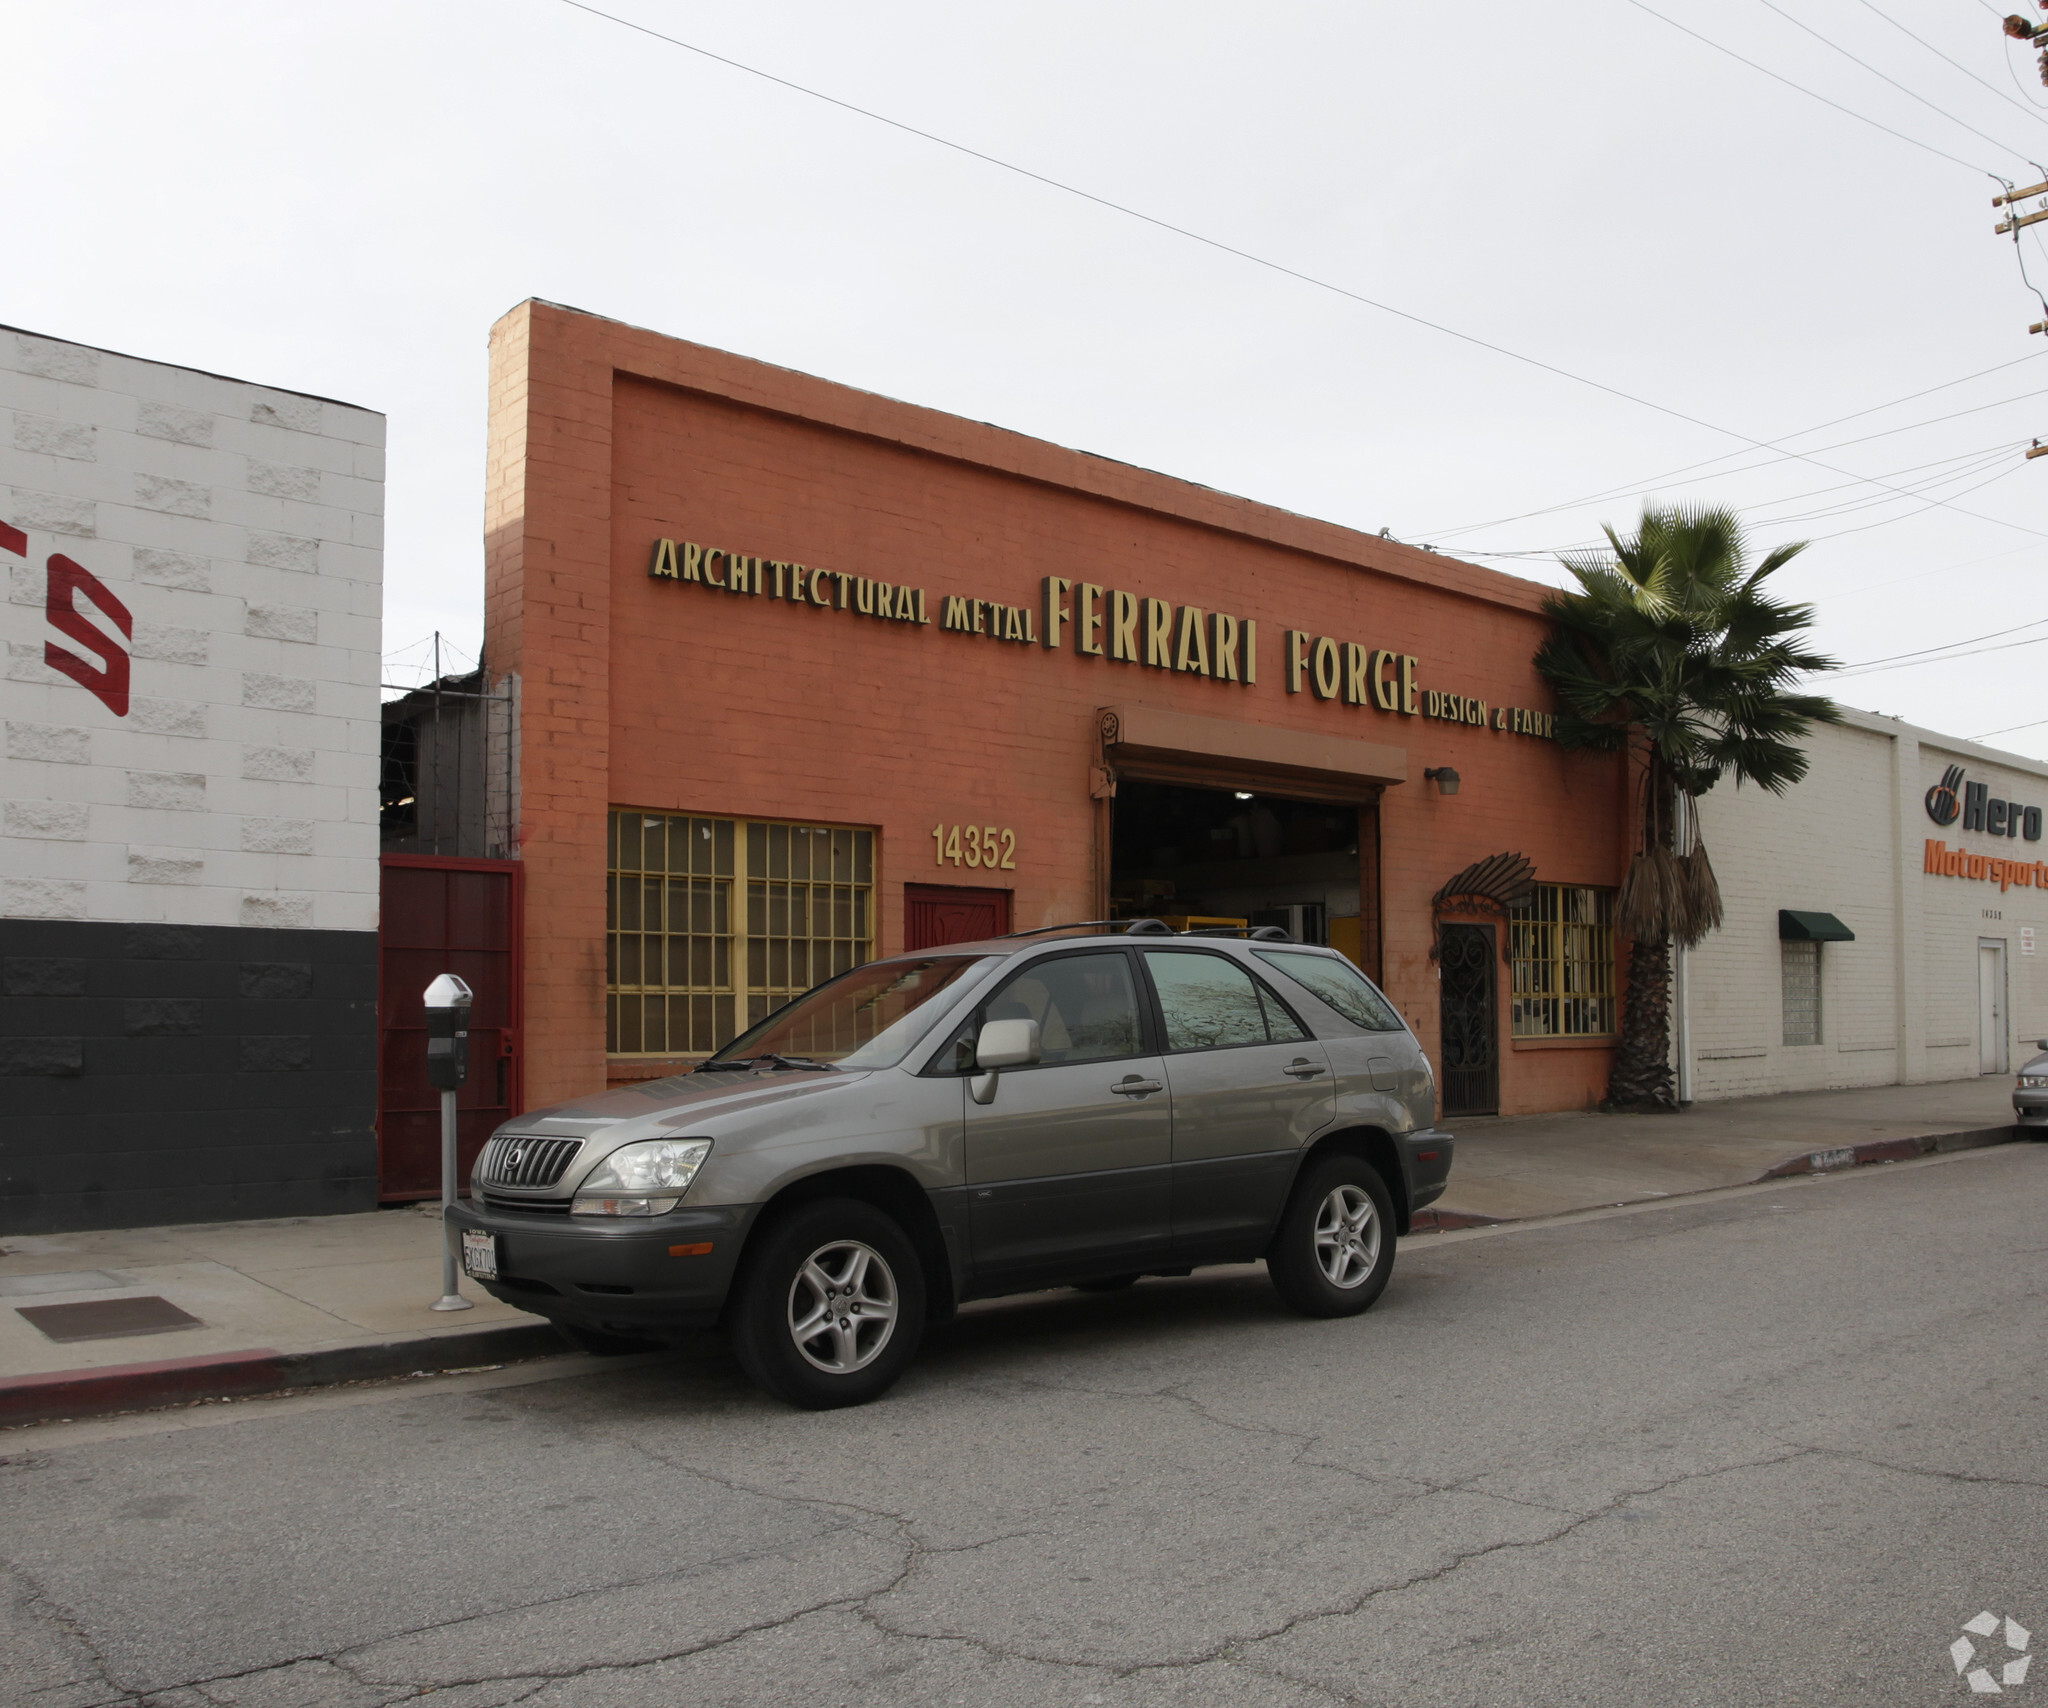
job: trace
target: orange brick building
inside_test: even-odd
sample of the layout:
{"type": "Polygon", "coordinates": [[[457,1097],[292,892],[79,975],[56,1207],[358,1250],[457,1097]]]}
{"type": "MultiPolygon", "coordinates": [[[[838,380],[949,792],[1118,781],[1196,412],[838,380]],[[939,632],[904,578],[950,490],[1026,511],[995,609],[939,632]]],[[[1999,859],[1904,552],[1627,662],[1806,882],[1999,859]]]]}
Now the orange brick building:
{"type": "Polygon", "coordinates": [[[1447,1114],[1583,1107],[1604,1087],[1617,1011],[1609,910],[1626,852],[1621,762],[1563,752],[1547,734],[1549,696],[1529,662],[1543,631],[1540,586],[1113,462],[548,304],[525,302],[494,327],[487,504],[487,661],[517,692],[517,849],[525,871],[525,1096],[534,1105],[674,1070],[819,978],[858,959],[994,931],[1119,915],[1279,923],[1350,953],[1388,989],[1442,1069],[1447,1114]],[[1442,891],[1476,862],[1521,854],[1464,882],[1504,903],[1442,891]]]}

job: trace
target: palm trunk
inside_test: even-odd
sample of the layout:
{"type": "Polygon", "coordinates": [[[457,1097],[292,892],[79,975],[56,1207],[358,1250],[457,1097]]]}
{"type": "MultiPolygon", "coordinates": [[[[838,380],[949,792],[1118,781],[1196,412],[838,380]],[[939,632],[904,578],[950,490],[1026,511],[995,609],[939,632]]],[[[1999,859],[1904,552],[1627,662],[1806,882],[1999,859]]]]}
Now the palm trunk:
{"type": "Polygon", "coordinates": [[[1604,1107],[1610,1110],[1672,1110],[1677,1106],[1670,1056],[1671,947],[1668,938],[1633,942],[1620,1034],[1604,1107]]]}

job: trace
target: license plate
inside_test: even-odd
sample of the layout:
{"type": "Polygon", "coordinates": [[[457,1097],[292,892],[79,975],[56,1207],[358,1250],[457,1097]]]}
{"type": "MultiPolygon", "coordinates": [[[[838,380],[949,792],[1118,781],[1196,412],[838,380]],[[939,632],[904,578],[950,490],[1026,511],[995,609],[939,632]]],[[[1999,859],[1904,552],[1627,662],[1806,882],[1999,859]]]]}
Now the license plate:
{"type": "Polygon", "coordinates": [[[461,1249],[464,1272],[471,1277],[486,1279],[497,1279],[499,1273],[496,1235],[488,1231],[464,1229],[461,1236],[461,1249]]]}

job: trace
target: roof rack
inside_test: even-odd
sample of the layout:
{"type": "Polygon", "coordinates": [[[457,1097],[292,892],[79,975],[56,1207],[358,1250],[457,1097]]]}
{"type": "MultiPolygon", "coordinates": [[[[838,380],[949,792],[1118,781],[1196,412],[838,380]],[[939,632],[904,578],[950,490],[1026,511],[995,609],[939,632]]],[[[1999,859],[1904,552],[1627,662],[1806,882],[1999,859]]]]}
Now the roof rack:
{"type": "Polygon", "coordinates": [[[1066,931],[1088,929],[1122,928],[1126,935],[1173,935],[1172,928],[1155,918],[1137,918],[1133,919],[1109,919],[1069,922],[1002,934],[1001,940],[1009,938],[1020,938],[1066,931]]]}
{"type": "Polygon", "coordinates": [[[1000,940],[1088,929],[1120,928],[1125,936],[1218,936],[1243,937],[1251,941],[1292,943],[1296,940],[1283,928],[1271,925],[1199,927],[1177,932],[1162,920],[1150,917],[1070,922],[1003,934],[1000,940]]]}

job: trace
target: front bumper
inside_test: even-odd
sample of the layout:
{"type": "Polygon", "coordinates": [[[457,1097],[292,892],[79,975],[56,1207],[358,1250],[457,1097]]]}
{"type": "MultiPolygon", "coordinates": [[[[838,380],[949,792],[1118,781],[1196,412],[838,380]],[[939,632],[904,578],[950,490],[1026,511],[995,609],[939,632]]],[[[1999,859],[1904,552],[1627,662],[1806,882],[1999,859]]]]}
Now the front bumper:
{"type": "Polygon", "coordinates": [[[515,1212],[463,1199],[445,1213],[444,1236],[460,1260],[460,1234],[467,1228],[496,1233],[500,1277],[495,1281],[469,1278],[498,1300],[549,1319],[612,1334],[659,1339],[669,1332],[713,1326],[720,1316],[756,1205],[680,1207],[664,1216],[643,1218],[578,1217],[558,1212],[515,1212]]]}
{"type": "Polygon", "coordinates": [[[1403,1165],[1409,1186],[1409,1209],[1411,1214],[1438,1199],[1445,1189],[1453,1158],[1455,1143],[1453,1135],[1433,1129],[1424,1129],[1398,1138],[1403,1165]]]}
{"type": "Polygon", "coordinates": [[[2012,1100],[2017,1124],[2023,1126],[2037,1126],[2048,1127],[2048,1091],[2027,1090],[2014,1092],[2012,1100]]]}

